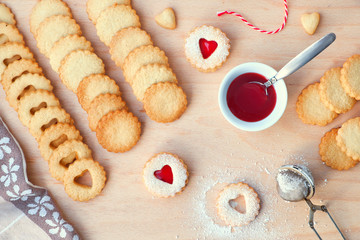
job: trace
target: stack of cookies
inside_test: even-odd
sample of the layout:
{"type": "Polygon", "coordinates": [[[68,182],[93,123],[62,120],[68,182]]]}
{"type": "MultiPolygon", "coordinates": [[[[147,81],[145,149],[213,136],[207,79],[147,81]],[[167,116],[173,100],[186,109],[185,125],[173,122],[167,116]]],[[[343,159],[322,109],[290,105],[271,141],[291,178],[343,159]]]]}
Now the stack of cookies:
{"type": "Polygon", "coordinates": [[[61,106],[59,101],[53,93],[53,88],[50,81],[43,75],[42,70],[38,65],[28,47],[26,47],[24,42],[23,37],[15,26],[16,22],[12,13],[4,4],[0,4],[0,46],[0,73],[2,85],[6,93],[8,102],[18,113],[19,118],[24,125],[28,127],[31,133],[38,142],[41,155],[48,162],[51,175],[65,185],[65,190],[72,199],[80,201],[85,201],[93,198],[99,194],[105,185],[106,178],[106,174],[102,166],[97,162],[93,160],[91,152],[87,145],[82,142],[82,137],[73,124],[73,120],[70,116],[61,106]],[[86,171],[90,172],[92,179],[92,186],[90,187],[76,183],[75,179],[85,173],[86,171]]]}
{"type": "MultiPolygon", "coordinates": [[[[62,81],[70,90],[77,94],[80,104],[87,113],[90,127],[95,132],[99,142],[106,150],[113,152],[124,152],[129,150],[139,141],[141,130],[141,125],[137,117],[128,111],[126,104],[121,97],[121,93],[118,86],[114,80],[105,75],[105,70],[103,62],[94,52],[90,42],[83,37],[80,27],[72,17],[69,7],[62,0],[41,0],[35,6],[32,11],[30,18],[30,28],[37,41],[37,46],[44,55],[50,59],[51,68],[59,74],[62,81]]],[[[102,4],[103,1],[96,1],[102,4]]]]}
{"type": "Polygon", "coordinates": [[[139,18],[135,11],[130,4],[130,0],[108,0],[104,1],[94,0],[88,0],[87,5],[87,10],[90,20],[95,24],[99,38],[109,47],[111,55],[117,66],[122,68],[126,81],[130,84],[137,99],[144,104],[144,108],[147,114],[152,120],[165,123],[177,120],[183,113],[186,109],[187,103],[186,95],[178,84],[177,78],[169,66],[168,59],[163,51],[154,45],[149,34],[140,28],[141,26],[139,18]]]}

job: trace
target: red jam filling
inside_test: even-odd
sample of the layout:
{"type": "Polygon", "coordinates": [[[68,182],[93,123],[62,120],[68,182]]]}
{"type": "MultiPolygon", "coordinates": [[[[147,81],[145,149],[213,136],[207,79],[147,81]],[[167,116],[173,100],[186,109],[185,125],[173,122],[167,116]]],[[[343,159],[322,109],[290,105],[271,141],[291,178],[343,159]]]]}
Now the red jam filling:
{"type": "Polygon", "coordinates": [[[216,41],[209,41],[203,38],[202,37],[199,41],[199,44],[202,55],[204,59],[206,59],[210,57],[214,52],[217,49],[218,45],[216,41]]]}
{"type": "Polygon", "coordinates": [[[171,167],[169,165],[165,165],[161,170],[158,170],[154,172],[154,176],[158,179],[167,183],[172,184],[173,182],[173,175],[171,167]]]}
{"type": "Polygon", "coordinates": [[[229,87],[227,94],[227,104],[231,112],[239,119],[248,122],[256,122],[264,119],[271,114],[274,109],[276,102],[276,93],[274,87],[270,86],[267,90],[269,94],[267,96],[265,92],[264,87],[258,84],[251,83],[249,82],[255,81],[264,83],[268,80],[263,76],[256,73],[246,73],[239,76],[233,80],[229,87]]]}

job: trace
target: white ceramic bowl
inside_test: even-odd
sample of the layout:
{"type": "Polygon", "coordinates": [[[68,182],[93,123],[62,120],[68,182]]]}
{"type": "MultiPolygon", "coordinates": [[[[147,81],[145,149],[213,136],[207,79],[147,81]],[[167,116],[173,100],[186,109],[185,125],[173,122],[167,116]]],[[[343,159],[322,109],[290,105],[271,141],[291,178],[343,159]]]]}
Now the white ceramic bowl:
{"type": "Polygon", "coordinates": [[[251,72],[257,73],[262,75],[266,78],[269,79],[274,76],[277,72],[276,70],[269,66],[261,63],[249,62],[237,66],[230,71],[225,77],[222,82],[220,86],[218,97],[219,105],[222,113],[227,120],[233,125],[238,128],[242,130],[249,131],[260,131],[270,127],[274,124],[280,119],[284,112],[286,108],[288,98],[287,89],[285,83],[282,79],[277,82],[273,85],[276,93],[276,103],[274,109],[269,116],[262,120],[255,122],[249,122],[243,121],[234,116],[230,110],[227,103],[227,95],[228,89],[233,80],[240,75],[251,72]]]}

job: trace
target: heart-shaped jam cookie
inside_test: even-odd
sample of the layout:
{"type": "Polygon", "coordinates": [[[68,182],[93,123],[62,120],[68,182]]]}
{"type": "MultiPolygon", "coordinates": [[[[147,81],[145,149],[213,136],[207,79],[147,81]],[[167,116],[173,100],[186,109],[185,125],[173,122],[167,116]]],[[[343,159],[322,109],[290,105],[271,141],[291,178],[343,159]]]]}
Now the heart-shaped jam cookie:
{"type": "Polygon", "coordinates": [[[200,71],[205,72],[212,72],[219,68],[226,60],[229,54],[230,42],[226,35],[219,29],[211,26],[203,25],[203,26],[195,28],[189,35],[185,41],[185,54],[189,62],[196,68],[200,71]]]}
{"type": "Polygon", "coordinates": [[[161,170],[158,170],[154,172],[154,176],[158,179],[170,184],[174,183],[173,182],[173,175],[171,167],[169,165],[165,165],[161,170]]]}
{"type": "Polygon", "coordinates": [[[149,191],[154,195],[160,197],[172,197],[176,194],[182,192],[186,185],[188,181],[188,173],[187,168],[183,161],[176,155],[169,153],[158,153],[148,161],[144,167],[143,178],[145,185],[149,191]]]}

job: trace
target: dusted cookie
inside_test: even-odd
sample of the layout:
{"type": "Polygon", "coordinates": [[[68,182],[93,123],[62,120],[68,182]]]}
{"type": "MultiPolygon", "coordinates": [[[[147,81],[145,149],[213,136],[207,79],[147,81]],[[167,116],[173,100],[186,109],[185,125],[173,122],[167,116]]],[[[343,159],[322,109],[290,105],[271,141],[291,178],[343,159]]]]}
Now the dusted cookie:
{"type": "Polygon", "coordinates": [[[93,74],[104,74],[105,70],[104,65],[101,59],[94,53],[87,50],[76,50],[71,53],[65,57],[59,70],[61,79],[66,86],[75,93],[77,92],[77,89],[80,83],[84,78],[93,74]]]}
{"type": "Polygon", "coordinates": [[[334,128],[325,134],[323,138],[322,137],[321,142],[319,146],[319,153],[321,157],[321,160],[328,166],[334,169],[339,170],[346,170],[355,166],[358,162],[345,154],[337,144],[336,139],[336,137],[338,133],[338,128],[334,128]]]}
{"type": "Polygon", "coordinates": [[[35,37],[37,41],[37,45],[41,53],[42,53],[49,58],[49,53],[51,49],[58,40],[69,35],[75,35],[73,34],[81,35],[80,27],[75,20],[68,16],[59,15],[55,16],[52,16],[44,20],[39,26],[35,37]]]}
{"type": "Polygon", "coordinates": [[[56,15],[60,15],[72,17],[71,11],[70,10],[66,3],[60,0],[40,0],[35,6],[32,10],[30,17],[30,31],[35,35],[37,35],[37,30],[40,24],[47,18],[56,15]]]}
{"type": "Polygon", "coordinates": [[[166,198],[173,197],[177,194],[181,193],[184,189],[188,182],[188,178],[189,174],[187,170],[187,167],[183,161],[177,155],[169,153],[159,153],[152,157],[146,164],[143,171],[143,180],[145,185],[149,192],[156,196],[166,198]]]}
{"type": "Polygon", "coordinates": [[[108,94],[101,94],[96,97],[95,98],[91,103],[88,112],[88,116],[89,126],[91,130],[95,131],[99,121],[104,116],[111,112],[124,109],[127,110],[127,108],[126,104],[119,95],[117,95],[106,93],[108,94]]]}
{"type": "Polygon", "coordinates": [[[126,28],[119,31],[117,33],[112,39],[110,46],[110,52],[112,60],[117,64],[115,65],[122,67],[125,59],[129,54],[133,50],[141,46],[148,45],[152,45],[153,43],[151,39],[150,35],[143,30],[137,27],[129,27],[131,28],[126,28]]]}
{"type": "Polygon", "coordinates": [[[106,75],[102,74],[93,74],[83,79],[80,83],[78,87],[77,93],[78,99],[80,103],[84,110],[89,111],[89,107],[91,102],[92,102],[95,97],[101,94],[109,93],[117,95],[121,95],[119,88],[115,81],[106,75]]]}
{"type": "Polygon", "coordinates": [[[167,66],[169,66],[168,61],[168,59],[163,51],[158,48],[151,45],[147,45],[149,46],[142,46],[138,48],[137,48],[130,53],[125,60],[123,66],[123,71],[125,78],[125,80],[131,84],[134,76],[135,74],[142,66],[154,63],[163,64],[167,66]]]}
{"type": "Polygon", "coordinates": [[[341,71],[341,78],[340,78],[342,86],[347,94],[357,100],[360,100],[360,55],[354,55],[351,57],[345,62],[341,71]]]}
{"type": "Polygon", "coordinates": [[[20,43],[14,42],[7,42],[7,43],[0,45],[0,75],[2,75],[6,67],[11,63],[17,60],[24,59],[34,59],[33,55],[27,47],[20,43]]]}
{"type": "Polygon", "coordinates": [[[168,82],[161,82],[152,85],[151,87],[147,89],[145,93],[143,102],[146,113],[152,120],[163,123],[170,122],[177,120],[183,113],[186,110],[187,102],[186,96],[181,87],[174,83],[168,82]]]}
{"type": "Polygon", "coordinates": [[[102,11],[111,6],[115,4],[119,4],[130,5],[132,1],[128,0],[100,0],[102,1],[96,0],[88,0],[87,3],[87,12],[90,20],[95,24],[96,24],[97,19],[102,11]]]}
{"type": "Polygon", "coordinates": [[[124,110],[118,110],[111,112],[102,117],[97,126],[96,131],[96,135],[100,143],[103,147],[109,151],[114,152],[125,152],[131,149],[138,141],[140,137],[141,131],[141,125],[137,117],[136,117],[131,113],[124,110]]]}
{"type": "Polygon", "coordinates": [[[359,149],[360,143],[360,117],[350,119],[343,124],[339,130],[337,135],[336,138],[337,144],[345,154],[355,160],[359,161],[360,159],[360,147],[359,149]]]}
{"type": "Polygon", "coordinates": [[[76,50],[86,50],[93,51],[93,49],[90,42],[86,40],[86,38],[82,36],[76,35],[70,35],[63,38],[62,38],[56,42],[49,52],[49,56],[50,64],[54,71],[58,72],[59,74],[59,69],[61,65],[62,61],[67,55],[76,50]]]}
{"type": "Polygon", "coordinates": [[[24,44],[23,36],[22,36],[17,28],[13,25],[8,24],[4,22],[0,22],[0,44],[3,44],[7,42],[18,42],[24,44]]]}
{"type": "Polygon", "coordinates": [[[109,7],[102,11],[99,16],[96,22],[96,26],[97,34],[102,42],[109,46],[112,39],[116,34],[119,31],[125,28],[132,27],[141,27],[140,22],[135,10],[130,7],[132,6],[115,4],[115,5],[109,7]]]}
{"type": "Polygon", "coordinates": [[[300,119],[305,123],[314,125],[325,126],[339,115],[327,108],[325,104],[321,101],[320,96],[319,87],[319,83],[314,83],[305,88],[301,93],[298,98],[296,105],[296,110],[300,119]]]}

